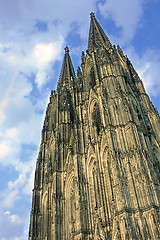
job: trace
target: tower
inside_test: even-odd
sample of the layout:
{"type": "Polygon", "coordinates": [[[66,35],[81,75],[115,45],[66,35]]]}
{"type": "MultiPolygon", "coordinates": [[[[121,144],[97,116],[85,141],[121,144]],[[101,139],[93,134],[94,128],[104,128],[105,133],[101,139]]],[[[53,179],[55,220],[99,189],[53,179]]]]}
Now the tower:
{"type": "Polygon", "coordinates": [[[65,48],[65,54],[59,80],[56,91],[52,91],[47,109],[42,133],[42,137],[39,154],[36,165],[35,177],[30,225],[29,240],[47,240],[110,239],[160,239],[160,148],[160,117],[146,93],[142,82],[132,65],[119,46],[112,45],[92,12],[91,15],[90,32],[86,55],[82,51],[81,62],[81,68],[78,66],[77,77],[75,74],[68,47],[65,48]]]}

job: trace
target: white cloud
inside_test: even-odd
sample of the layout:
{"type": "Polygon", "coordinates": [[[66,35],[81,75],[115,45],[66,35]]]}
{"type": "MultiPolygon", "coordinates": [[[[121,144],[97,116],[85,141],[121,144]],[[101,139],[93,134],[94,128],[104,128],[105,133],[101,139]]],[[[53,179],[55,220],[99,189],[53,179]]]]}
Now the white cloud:
{"type": "Polygon", "coordinates": [[[16,141],[17,135],[17,129],[15,128],[11,128],[6,130],[6,135],[7,133],[8,138],[13,140],[16,141]]]}
{"type": "Polygon", "coordinates": [[[23,185],[26,180],[24,177],[25,177],[24,174],[19,174],[18,179],[17,179],[14,181],[9,181],[8,183],[8,187],[11,191],[11,189],[15,189],[19,186],[23,185]]]}
{"type": "Polygon", "coordinates": [[[140,23],[140,19],[143,13],[143,5],[145,2],[145,0],[106,0],[104,4],[100,3],[99,4],[99,9],[102,15],[107,19],[112,19],[114,22],[117,28],[122,28],[121,35],[119,39],[118,38],[118,43],[125,44],[132,40],[134,36],[137,29],[141,26],[140,23]]]}
{"type": "Polygon", "coordinates": [[[47,77],[45,72],[44,71],[40,71],[36,74],[36,78],[35,81],[37,84],[38,88],[41,88],[43,84],[47,81],[47,77]]]}
{"type": "Polygon", "coordinates": [[[11,145],[10,147],[9,142],[5,141],[4,141],[0,143],[0,158],[2,158],[6,157],[10,155],[12,150],[11,145]]]}
{"type": "Polygon", "coordinates": [[[5,211],[7,212],[1,213],[0,218],[0,227],[1,231],[0,232],[1,240],[25,240],[27,239],[27,235],[25,233],[26,237],[25,239],[24,233],[23,235],[18,233],[19,231],[23,232],[23,228],[25,221],[24,217],[18,216],[20,215],[13,214],[9,211],[5,211]]]}
{"type": "Polygon", "coordinates": [[[36,67],[38,71],[37,72],[35,81],[37,84],[38,88],[40,88],[50,79],[48,76],[49,72],[50,74],[51,64],[56,60],[60,60],[60,58],[64,44],[64,40],[61,36],[59,39],[59,40],[53,43],[40,43],[35,46],[32,53],[31,58],[32,59],[31,61],[36,67]]]}
{"type": "Polygon", "coordinates": [[[22,224],[20,223],[24,222],[24,219],[20,218],[20,216],[19,215],[11,214],[11,212],[7,210],[8,211],[4,212],[4,215],[8,216],[9,219],[11,223],[22,224]]]}
{"type": "MultiPolygon", "coordinates": [[[[14,69],[15,67],[18,68],[18,72],[23,72],[23,74],[27,76],[31,75],[31,73],[35,73],[36,77],[36,82],[39,88],[47,82],[48,78],[47,79],[47,74],[53,72],[52,68],[52,64],[57,60],[60,60],[63,50],[64,42],[64,38],[60,36],[55,42],[43,43],[42,42],[32,46],[29,47],[31,47],[28,52],[28,53],[23,54],[25,53],[19,49],[17,50],[16,48],[12,47],[12,49],[7,52],[1,52],[0,60],[0,62],[2,58],[4,62],[8,65],[4,67],[3,72],[6,68],[6,73],[7,71],[6,67],[7,68],[14,69]]],[[[5,100],[2,106],[8,102],[8,98],[13,86],[15,80],[18,74],[17,75],[17,71],[15,76],[11,78],[11,82],[7,89],[5,98],[3,99],[5,100]]],[[[6,76],[3,77],[6,78],[6,76]]]]}
{"type": "Polygon", "coordinates": [[[38,68],[43,68],[47,66],[45,65],[49,65],[47,64],[52,61],[52,62],[57,59],[61,59],[58,57],[61,56],[62,48],[63,43],[64,45],[64,41],[62,37],[60,37],[59,40],[53,43],[52,42],[47,44],[47,43],[44,44],[40,43],[35,46],[33,50],[33,58],[35,62],[36,63],[38,68]]]}
{"type": "Polygon", "coordinates": [[[9,209],[13,208],[14,205],[16,201],[20,199],[19,192],[19,190],[18,189],[10,191],[7,189],[2,192],[1,193],[1,202],[0,200],[1,205],[1,209],[9,209]]]}
{"type": "Polygon", "coordinates": [[[20,224],[24,221],[19,217],[21,216],[15,215],[11,215],[10,217],[10,221],[13,223],[20,224]]]}
{"type": "Polygon", "coordinates": [[[4,215],[10,215],[10,211],[6,211],[5,213],[4,211],[4,215]]]}

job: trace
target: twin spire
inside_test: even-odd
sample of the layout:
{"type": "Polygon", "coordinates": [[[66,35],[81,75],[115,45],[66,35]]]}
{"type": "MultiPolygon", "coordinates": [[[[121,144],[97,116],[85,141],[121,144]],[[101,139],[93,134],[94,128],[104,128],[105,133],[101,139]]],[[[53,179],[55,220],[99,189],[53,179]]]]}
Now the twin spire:
{"type": "Polygon", "coordinates": [[[103,46],[104,48],[108,49],[112,47],[112,46],[108,38],[104,32],[102,28],[98,22],[95,17],[95,15],[92,11],[90,14],[91,19],[90,26],[89,38],[88,45],[88,51],[90,52],[94,51],[94,48],[97,47],[103,46]]]}
{"type": "Polygon", "coordinates": [[[66,46],[64,50],[65,50],[65,54],[63,62],[61,71],[59,80],[58,85],[62,85],[64,84],[64,80],[66,85],[67,84],[71,82],[69,81],[76,79],[75,73],[74,70],[71,59],[69,53],[69,48],[66,46]]]}
{"type": "MultiPolygon", "coordinates": [[[[90,14],[91,19],[90,26],[89,38],[88,43],[88,52],[93,52],[96,47],[102,47],[102,46],[107,49],[111,48],[112,46],[109,40],[104,32],[102,28],[98,22],[95,17],[95,15],[92,11],[90,14]]],[[[65,50],[65,54],[62,66],[59,82],[59,84],[63,84],[64,81],[70,81],[70,79],[76,79],[75,73],[69,53],[69,49],[66,45],[65,50]]]]}

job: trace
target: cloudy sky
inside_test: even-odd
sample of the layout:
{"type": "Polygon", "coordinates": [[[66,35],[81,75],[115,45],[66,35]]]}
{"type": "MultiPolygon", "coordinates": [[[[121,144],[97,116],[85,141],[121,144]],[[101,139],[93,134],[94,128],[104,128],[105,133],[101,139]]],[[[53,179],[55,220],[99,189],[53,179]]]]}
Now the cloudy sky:
{"type": "Polygon", "coordinates": [[[149,95],[155,106],[160,112],[160,43],[160,4],[159,0],[81,0],[13,0],[1,0],[0,13],[0,240],[27,240],[28,230],[35,164],[39,146],[44,115],[49,95],[51,90],[56,88],[64,53],[64,48],[67,44],[69,47],[75,71],[80,63],[81,51],[87,49],[88,34],[89,30],[90,12],[94,11],[98,20],[113,44],[119,44],[130,59],[143,81],[149,95]]]}

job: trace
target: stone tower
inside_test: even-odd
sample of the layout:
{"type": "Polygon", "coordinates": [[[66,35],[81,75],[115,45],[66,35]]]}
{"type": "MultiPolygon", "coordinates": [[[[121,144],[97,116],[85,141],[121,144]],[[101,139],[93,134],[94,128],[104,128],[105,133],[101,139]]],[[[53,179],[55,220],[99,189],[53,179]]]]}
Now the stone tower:
{"type": "Polygon", "coordinates": [[[123,53],[120,47],[112,45],[97,21],[93,13],[91,13],[91,20],[87,54],[82,53],[81,64],[76,77],[67,46],[65,50],[65,54],[60,76],[56,91],[52,91],[46,113],[42,134],[42,140],[36,166],[32,208],[30,224],[29,240],[58,240],[99,239],[103,240],[130,239],[149,239],[156,240],[160,238],[160,118],[158,114],[145,91],[143,84],[128,58],[123,53]]]}

